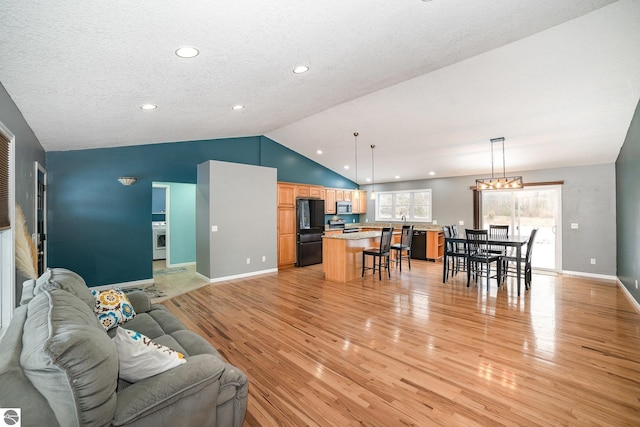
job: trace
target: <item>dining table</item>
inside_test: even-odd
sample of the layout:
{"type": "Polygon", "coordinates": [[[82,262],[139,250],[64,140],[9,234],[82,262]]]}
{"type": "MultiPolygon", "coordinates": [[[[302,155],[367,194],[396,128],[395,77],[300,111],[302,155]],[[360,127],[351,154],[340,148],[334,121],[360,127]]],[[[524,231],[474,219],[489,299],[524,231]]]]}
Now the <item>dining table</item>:
{"type": "MultiPolygon", "coordinates": [[[[521,277],[522,261],[524,261],[522,248],[526,245],[529,239],[529,236],[519,236],[493,237],[489,236],[487,242],[489,246],[499,246],[507,248],[515,248],[517,263],[516,269],[517,275],[517,293],[519,297],[521,293],[521,277]]],[[[445,246],[450,243],[452,244],[456,243],[466,245],[467,239],[463,236],[457,236],[455,237],[445,237],[445,246]]],[[[446,283],[447,261],[447,252],[445,249],[443,261],[443,283],[446,283]]]]}

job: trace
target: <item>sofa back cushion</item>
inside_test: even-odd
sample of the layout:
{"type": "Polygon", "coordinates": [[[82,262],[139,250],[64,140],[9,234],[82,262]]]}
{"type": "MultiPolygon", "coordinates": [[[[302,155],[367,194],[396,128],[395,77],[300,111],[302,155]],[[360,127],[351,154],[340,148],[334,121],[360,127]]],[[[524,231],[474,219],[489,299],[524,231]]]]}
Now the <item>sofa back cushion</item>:
{"type": "Polygon", "coordinates": [[[56,289],[62,289],[72,294],[87,304],[92,310],[94,307],[95,299],[82,277],[73,271],[62,268],[51,268],[46,271],[37,279],[33,292],[34,296],[41,292],[56,289]]]}
{"type": "Polygon", "coordinates": [[[116,405],[116,390],[118,375],[118,360],[115,345],[98,322],[93,311],[86,303],[63,289],[42,290],[28,303],[28,312],[24,327],[21,364],[26,375],[38,391],[47,399],[60,425],[109,425],[115,413],[116,405]]]}

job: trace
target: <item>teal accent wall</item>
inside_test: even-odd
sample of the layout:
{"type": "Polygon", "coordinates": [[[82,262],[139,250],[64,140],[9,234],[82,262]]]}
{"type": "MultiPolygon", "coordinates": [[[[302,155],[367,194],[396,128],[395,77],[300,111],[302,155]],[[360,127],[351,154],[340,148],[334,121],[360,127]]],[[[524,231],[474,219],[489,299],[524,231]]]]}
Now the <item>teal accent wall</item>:
{"type": "Polygon", "coordinates": [[[640,290],[636,288],[636,283],[640,282],[640,153],[640,102],[636,109],[624,143],[616,162],[616,184],[617,204],[616,208],[617,218],[617,276],[636,301],[640,304],[640,290]]]}
{"type": "MultiPolygon", "coordinates": [[[[197,165],[208,160],[216,160],[277,168],[278,180],[313,184],[341,188],[355,188],[355,183],[263,136],[250,137],[181,142],[83,150],[46,152],[46,161],[48,176],[48,243],[49,266],[69,268],[83,276],[89,286],[95,286],[149,279],[152,275],[152,231],[150,226],[152,207],[152,182],[163,182],[195,184],[197,179],[197,165]],[[116,180],[120,176],[133,176],[139,178],[135,184],[125,187],[116,180]]],[[[247,204],[233,209],[251,209],[260,215],[260,207],[254,206],[247,199],[247,204]]]]}

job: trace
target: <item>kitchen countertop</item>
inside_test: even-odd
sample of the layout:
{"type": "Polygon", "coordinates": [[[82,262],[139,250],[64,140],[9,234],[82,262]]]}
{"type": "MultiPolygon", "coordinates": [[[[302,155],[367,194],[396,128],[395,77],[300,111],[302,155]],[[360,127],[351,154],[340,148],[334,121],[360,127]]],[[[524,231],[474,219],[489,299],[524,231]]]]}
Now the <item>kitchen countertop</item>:
{"type": "MultiPolygon", "coordinates": [[[[385,227],[389,227],[389,223],[375,222],[370,223],[349,223],[345,224],[345,228],[349,229],[352,228],[377,228],[381,229],[385,227]]],[[[442,226],[438,225],[426,224],[414,224],[414,230],[420,230],[442,231],[442,226]]],[[[396,230],[401,230],[403,223],[391,223],[391,226],[396,230]]],[[[337,230],[335,229],[331,229],[325,226],[325,231],[332,230],[337,230]]]]}
{"type": "MultiPolygon", "coordinates": [[[[325,235],[322,237],[325,239],[355,240],[381,237],[381,231],[364,231],[362,232],[341,233],[325,235]]],[[[398,234],[400,233],[399,229],[396,233],[395,231],[394,234],[398,234]]]]}

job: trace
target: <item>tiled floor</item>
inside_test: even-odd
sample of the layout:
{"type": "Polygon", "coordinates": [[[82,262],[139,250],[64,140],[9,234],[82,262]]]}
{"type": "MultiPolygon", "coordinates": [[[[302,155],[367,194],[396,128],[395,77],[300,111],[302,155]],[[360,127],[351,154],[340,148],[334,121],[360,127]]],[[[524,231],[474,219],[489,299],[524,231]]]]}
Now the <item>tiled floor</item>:
{"type": "Polygon", "coordinates": [[[165,300],[201,287],[208,284],[208,281],[195,273],[195,264],[176,268],[167,268],[164,260],[153,261],[154,282],[157,288],[163,291],[167,295],[163,297],[152,298],[152,302],[160,302],[165,300]]]}

